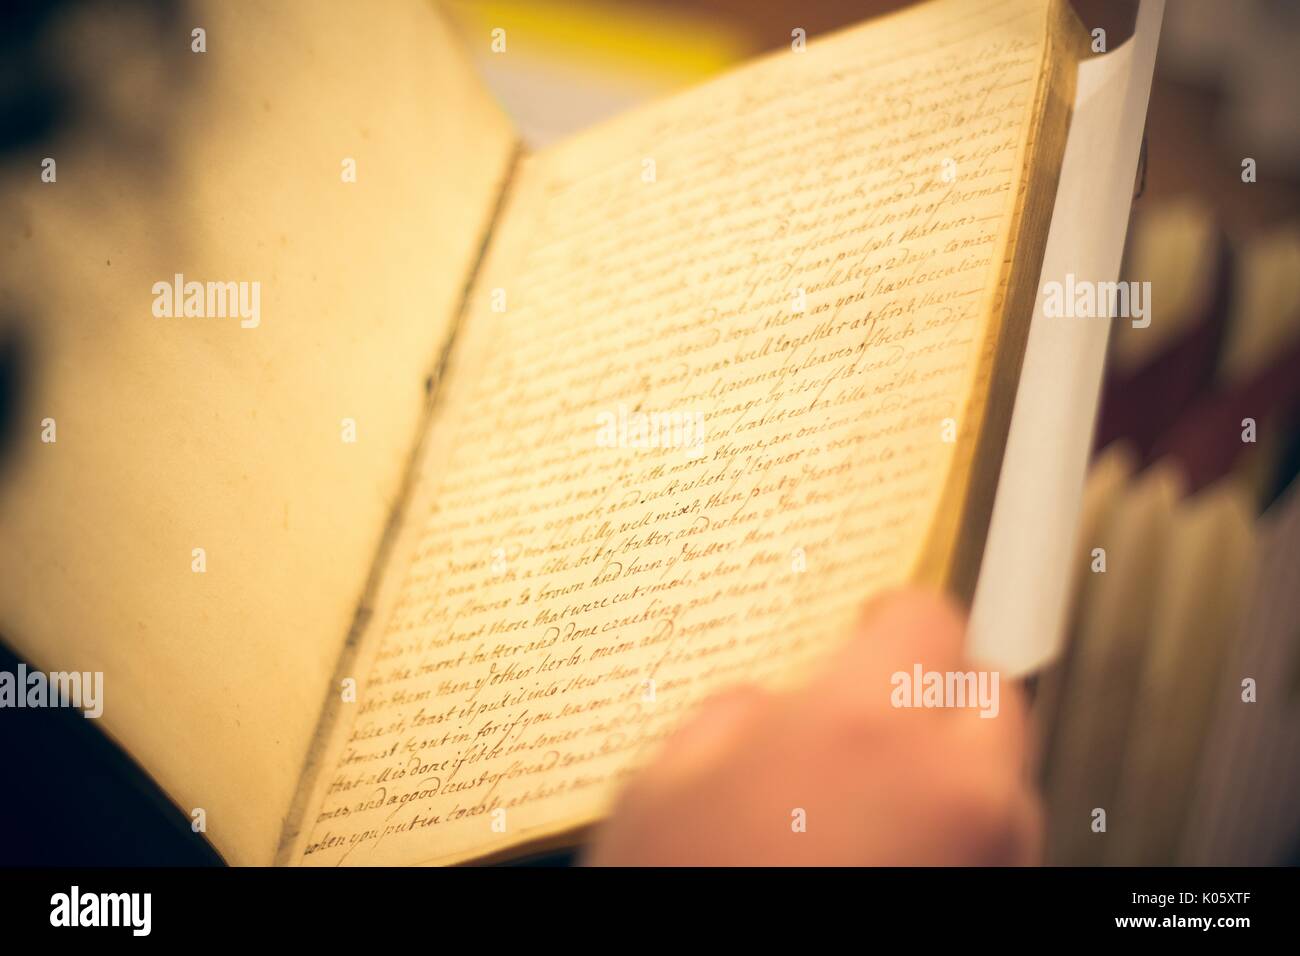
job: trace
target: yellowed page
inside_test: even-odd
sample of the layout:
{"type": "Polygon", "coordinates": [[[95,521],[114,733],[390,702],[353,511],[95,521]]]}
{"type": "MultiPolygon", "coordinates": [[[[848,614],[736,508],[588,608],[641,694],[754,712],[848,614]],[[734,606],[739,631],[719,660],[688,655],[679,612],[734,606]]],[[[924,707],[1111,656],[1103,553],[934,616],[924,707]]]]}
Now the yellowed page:
{"type": "Polygon", "coordinates": [[[436,364],[513,149],[513,133],[468,68],[435,7],[421,2],[385,7],[300,1],[199,4],[154,28],[122,12],[67,23],[56,50],[70,63],[112,62],[80,95],[86,121],[46,150],[57,162],[57,181],[41,183],[38,152],[3,183],[5,315],[27,316],[29,390],[21,397],[20,443],[0,485],[0,634],[40,668],[104,672],[103,727],[129,750],[186,812],[205,809],[207,837],[233,863],[269,863],[363,586],[424,416],[426,379],[436,364]],[[236,317],[155,317],[153,283],[184,280],[261,282],[257,321],[236,317]],[[193,28],[204,28],[206,53],[191,52],[193,28]],[[56,420],[55,443],[41,442],[44,418],[56,420]],[[355,420],[356,442],[345,442],[344,418],[355,420]],[[194,572],[196,547],[204,549],[206,572],[194,572]]]}
{"type": "Polygon", "coordinates": [[[992,349],[986,331],[1003,269],[1043,67],[1048,4],[1031,0],[935,3],[756,63],[703,88],[617,121],[527,161],[471,306],[420,476],[420,492],[381,588],[373,628],[342,675],[358,680],[358,702],[338,705],[339,717],[290,859],[311,864],[452,862],[508,850],[590,822],[604,810],[620,779],[706,692],[739,679],[787,682],[847,631],[860,603],[877,589],[906,581],[917,567],[957,445],[944,440],[944,418],[955,418],[958,435],[984,397],[971,391],[992,349]],[[661,413],[655,442],[635,431],[641,413],[661,413]]]}

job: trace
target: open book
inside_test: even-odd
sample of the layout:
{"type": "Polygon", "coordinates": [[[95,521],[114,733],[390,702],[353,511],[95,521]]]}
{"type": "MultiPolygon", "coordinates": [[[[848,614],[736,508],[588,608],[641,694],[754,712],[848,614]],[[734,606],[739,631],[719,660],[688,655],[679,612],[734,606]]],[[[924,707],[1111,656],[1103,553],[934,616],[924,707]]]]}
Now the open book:
{"type": "Polygon", "coordinates": [[[269,4],[252,18],[216,2],[200,10],[209,41],[170,103],[176,136],[155,154],[83,155],[65,143],[58,186],[29,189],[17,213],[36,228],[11,262],[60,324],[39,333],[31,408],[57,423],[57,441],[24,447],[0,498],[0,634],[40,667],[104,672],[104,725],[234,864],[408,864],[492,859],[579,840],[639,762],[703,697],[734,682],[790,683],[848,632],[862,602],[883,588],[919,581],[970,599],[976,584],[1011,420],[1017,392],[1087,35],[1065,0],[937,0],[760,60],[530,156],[478,82],[434,6],[414,4],[376,15],[348,5],[269,4]],[[189,282],[260,282],[257,315],[184,314],[189,282]],[[174,280],[179,305],[161,317],[153,290],[174,280]]]}

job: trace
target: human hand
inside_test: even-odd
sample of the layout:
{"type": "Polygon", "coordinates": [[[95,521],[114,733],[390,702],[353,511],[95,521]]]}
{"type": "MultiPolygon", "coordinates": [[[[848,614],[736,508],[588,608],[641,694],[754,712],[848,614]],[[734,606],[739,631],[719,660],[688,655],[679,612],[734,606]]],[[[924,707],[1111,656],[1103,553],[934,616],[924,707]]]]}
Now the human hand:
{"type": "Polygon", "coordinates": [[[914,589],[883,596],[867,605],[854,636],[803,689],[777,694],[746,686],[712,698],[668,740],[658,756],[633,778],[597,837],[588,862],[594,865],[1004,865],[1034,863],[1039,850],[1040,810],[1025,775],[1025,716],[1019,688],[1007,685],[991,720],[980,716],[979,707],[894,707],[894,674],[913,671],[966,672],[973,669],[963,661],[964,620],[951,602],[914,589]],[[797,828],[801,810],[806,829],[797,828]]]}

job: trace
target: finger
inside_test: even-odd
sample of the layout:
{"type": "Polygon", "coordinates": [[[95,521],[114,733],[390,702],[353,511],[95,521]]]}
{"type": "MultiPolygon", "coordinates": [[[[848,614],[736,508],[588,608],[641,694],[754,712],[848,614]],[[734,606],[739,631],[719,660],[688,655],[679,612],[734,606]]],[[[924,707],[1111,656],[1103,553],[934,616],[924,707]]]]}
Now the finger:
{"type": "Polygon", "coordinates": [[[1020,790],[1020,808],[1016,816],[1019,826],[1014,849],[1008,864],[1015,866],[1038,866],[1042,861],[1044,834],[1044,812],[1038,793],[1027,783],[1020,790]]]}
{"type": "Polygon", "coordinates": [[[670,786],[710,765],[734,743],[743,729],[772,697],[755,686],[740,686],[723,692],[708,699],[669,736],[653,765],[652,773],[648,775],[656,785],[670,786]]]}
{"type": "Polygon", "coordinates": [[[966,663],[945,675],[944,703],[954,716],[975,717],[986,722],[996,721],[997,725],[1022,730],[1027,717],[1027,710],[1022,682],[1009,677],[999,668],[966,663]]]}
{"type": "Polygon", "coordinates": [[[939,595],[916,589],[909,589],[880,596],[867,605],[851,639],[833,655],[813,688],[815,694],[828,695],[837,701],[869,701],[885,706],[889,703],[895,673],[912,675],[918,664],[924,670],[951,670],[961,662],[965,628],[964,617],[953,602],[939,595]]]}

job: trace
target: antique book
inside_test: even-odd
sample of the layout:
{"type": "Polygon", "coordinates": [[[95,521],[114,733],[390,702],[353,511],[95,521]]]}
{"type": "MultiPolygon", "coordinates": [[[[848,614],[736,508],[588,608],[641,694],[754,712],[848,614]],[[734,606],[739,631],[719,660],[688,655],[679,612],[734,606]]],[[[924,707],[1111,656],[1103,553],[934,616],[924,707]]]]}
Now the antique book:
{"type": "Polygon", "coordinates": [[[1191,793],[1189,817],[1178,862],[1190,865],[1294,865],[1300,852],[1300,644],[1295,629],[1300,591],[1300,485],[1293,485],[1259,522],[1254,564],[1257,570],[1247,598],[1232,659],[1225,666],[1211,706],[1213,721],[1205,736],[1204,752],[1191,793]]]}
{"type": "MultiPolygon", "coordinates": [[[[1070,145],[1081,60],[1102,61],[1066,0],[935,0],[830,36],[818,36],[528,155],[433,6],[417,2],[376,13],[344,4],[200,5],[208,45],[164,91],[170,136],[117,147],[75,137],[62,144],[58,185],[23,190],[8,211],[28,231],[2,266],[55,321],[32,330],[34,373],[23,406],[58,430],[18,448],[0,497],[0,635],[38,667],[104,673],[102,728],[133,756],[230,864],[420,864],[493,860],[581,842],[628,774],[703,697],[738,680],[788,686],[848,632],[862,602],[882,589],[911,582],[945,588],[966,602],[996,574],[1024,574],[984,549],[1000,476],[1034,466],[1003,455],[1015,408],[1084,408],[1062,439],[1078,466],[1034,518],[1073,527],[1098,382],[1089,372],[1070,394],[1027,345],[1050,234],[1101,253],[1090,279],[1114,281],[1122,248],[1160,5],[1145,2],[1143,44],[1097,76],[1088,135],[1070,145]],[[1086,198],[1058,186],[1068,148],[1095,178],[1086,198]],[[1067,197],[1077,218],[1058,229],[1052,220],[1067,197]],[[239,307],[213,310],[214,285],[239,307]],[[1021,367],[1039,369],[1027,395],[1021,367]]],[[[138,86],[105,87],[105,115],[128,115],[138,86]]],[[[1075,570],[1064,561],[1035,571],[1068,582],[1075,570]]]]}
{"type": "Polygon", "coordinates": [[[1292,678],[1296,645],[1286,612],[1295,590],[1277,586],[1294,573],[1294,490],[1257,522],[1249,481],[1237,474],[1190,495],[1179,463],[1167,460],[1135,475],[1133,450],[1113,445],[1099,456],[1089,476],[1081,525],[1080,567],[1066,651],[1037,680],[1034,710],[1047,822],[1046,862],[1059,865],[1272,864],[1293,854],[1298,831],[1289,793],[1295,759],[1287,759],[1296,700],[1292,678]]]}
{"type": "Polygon", "coordinates": [[[1179,859],[1204,746],[1216,723],[1216,705],[1225,686],[1241,685],[1230,671],[1254,569],[1255,535],[1251,501],[1232,481],[1225,481],[1180,504],[1172,524],[1158,587],[1150,592],[1150,625],[1142,670],[1136,690],[1128,739],[1122,750],[1122,762],[1105,856],[1106,862],[1121,865],[1166,865],[1179,859]]]}
{"type": "Polygon", "coordinates": [[[1048,819],[1045,850],[1047,863],[1089,864],[1102,862],[1106,844],[1092,825],[1098,809],[1111,815],[1119,789],[1124,753],[1133,728],[1139,685],[1150,651],[1153,610],[1149,594],[1160,589],[1166,562],[1171,553],[1170,536],[1184,481],[1174,467],[1162,463],[1142,474],[1130,488],[1112,491],[1104,515],[1090,533],[1088,562],[1099,571],[1090,574],[1080,591],[1066,678],[1057,690],[1050,753],[1043,787],[1048,819]]]}
{"type": "Polygon", "coordinates": [[[1058,746],[1056,735],[1074,677],[1074,667],[1084,667],[1084,661],[1075,661],[1078,650],[1077,623],[1084,613],[1083,602],[1099,593],[1090,583],[1109,557],[1108,544],[1103,532],[1109,526],[1116,507],[1125,494],[1134,474],[1136,457],[1131,449],[1121,444],[1114,444],[1103,450],[1090,466],[1080,509],[1074,573],[1069,590],[1071,600],[1066,615],[1074,641],[1068,640],[1055,660],[1037,674],[1033,692],[1036,767],[1041,785],[1050,782],[1056,771],[1056,757],[1064,745],[1058,746]]]}

